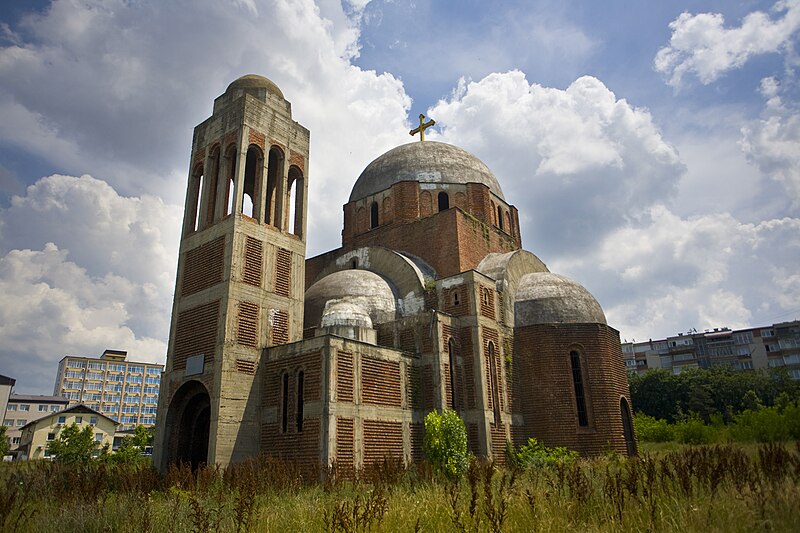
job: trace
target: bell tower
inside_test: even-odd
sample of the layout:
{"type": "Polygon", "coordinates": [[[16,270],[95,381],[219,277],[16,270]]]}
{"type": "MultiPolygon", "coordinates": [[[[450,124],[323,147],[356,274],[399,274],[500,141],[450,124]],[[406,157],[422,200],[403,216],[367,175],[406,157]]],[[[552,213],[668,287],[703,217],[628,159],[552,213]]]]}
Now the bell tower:
{"type": "Polygon", "coordinates": [[[159,400],[154,465],[163,471],[172,462],[227,465],[259,453],[261,388],[258,365],[264,348],[302,339],[309,130],[292,120],[291,107],[276,84],[261,76],[249,75],[237,79],[214,102],[213,115],[195,128],[194,132],[166,365],[159,400]]]}

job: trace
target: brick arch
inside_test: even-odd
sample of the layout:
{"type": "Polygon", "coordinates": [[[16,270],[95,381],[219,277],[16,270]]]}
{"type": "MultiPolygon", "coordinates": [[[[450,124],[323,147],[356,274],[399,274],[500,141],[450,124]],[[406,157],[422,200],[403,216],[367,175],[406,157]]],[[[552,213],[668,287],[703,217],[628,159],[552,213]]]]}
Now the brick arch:
{"type": "Polygon", "coordinates": [[[426,217],[432,215],[432,196],[430,191],[422,191],[420,194],[420,217],[426,217]]]}
{"type": "Polygon", "coordinates": [[[357,211],[356,218],[356,233],[359,234],[364,233],[367,229],[367,223],[366,210],[364,207],[360,207],[357,211]]]}
{"type": "Polygon", "coordinates": [[[455,192],[455,206],[463,211],[467,211],[467,199],[466,195],[462,192],[455,192]]]}
{"type": "Polygon", "coordinates": [[[391,196],[388,196],[383,199],[382,206],[382,215],[383,223],[386,224],[392,223],[394,219],[393,202],[391,196]]]}

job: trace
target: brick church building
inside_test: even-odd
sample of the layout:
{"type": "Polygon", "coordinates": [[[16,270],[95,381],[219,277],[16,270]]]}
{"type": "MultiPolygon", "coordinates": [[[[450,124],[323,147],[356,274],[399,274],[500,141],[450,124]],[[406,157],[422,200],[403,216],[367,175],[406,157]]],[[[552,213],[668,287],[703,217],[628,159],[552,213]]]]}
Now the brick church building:
{"type": "Polygon", "coordinates": [[[266,78],[249,74],[235,81],[215,100],[212,117],[195,127],[166,366],[159,399],[155,465],[162,469],[175,461],[227,465],[262,453],[305,464],[336,465],[342,468],[366,468],[388,457],[409,463],[422,460],[423,418],[433,409],[453,408],[466,423],[469,448],[477,455],[503,460],[507,440],[521,445],[531,436],[550,446],[564,446],[588,455],[611,451],[635,454],[629,389],[617,330],[608,326],[601,306],[583,286],[551,271],[536,255],[522,249],[518,211],[505,197],[496,176],[475,156],[450,144],[418,140],[392,149],[371,162],[356,180],[345,209],[341,247],[310,259],[305,258],[309,160],[309,131],[292,119],[291,107],[278,87],[266,78]]]}

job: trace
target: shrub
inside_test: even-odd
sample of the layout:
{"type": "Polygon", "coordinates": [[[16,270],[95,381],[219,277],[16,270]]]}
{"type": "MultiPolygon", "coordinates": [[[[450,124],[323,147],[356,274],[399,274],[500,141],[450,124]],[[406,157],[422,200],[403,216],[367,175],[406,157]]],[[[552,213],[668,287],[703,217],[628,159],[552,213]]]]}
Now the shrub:
{"type": "Polygon", "coordinates": [[[685,444],[708,444],[715,440],[715,430],[707,425],[697,416],[693,415],[680,422],[675,425],[675,434],[678,441],[685,444]]]}
{"type": "Polygon", "coordinates": [[[788,440],[792,435],[792,425],[789,418],[792,413],[792,407],[787,407],[782,415],[776,406],[754,410],[746,410],[735,417],[735,421],[730,430],[731,434],[735,440],[740,441],[775,442],[788,440]]]}
{"type": "Polygon", "coordinates": [[[452,480],[461,478],[469,466],[471,455],[467,449],[467,443],[466,428],[464,423],[455,411],[444,409],[441,414],[435,411],[430,412],[425,418],[424,422],[425,432],[423,446],[426,455],[437,472],[452,480]]]}
{"type": "Polygon", "coordinates": [[[550,448],[543,445],[534,438],[529,438],[527,443],[515,450],[513,446],[509,443],[507,450],[511,464],[521,468],[543,467],[558,464],[570,464],[578,457],[578,453],[565,447],[560,447],[550,448]]]}
{"type": "Polygon", "coordinates": [[[637,412],[634,417],[634,422],[635,430],[639,440],[647,442],[667,442],[675,439],[675,435],[674,426],[671,426],[665,419],[658,419],[640,412],[637,412]]]}

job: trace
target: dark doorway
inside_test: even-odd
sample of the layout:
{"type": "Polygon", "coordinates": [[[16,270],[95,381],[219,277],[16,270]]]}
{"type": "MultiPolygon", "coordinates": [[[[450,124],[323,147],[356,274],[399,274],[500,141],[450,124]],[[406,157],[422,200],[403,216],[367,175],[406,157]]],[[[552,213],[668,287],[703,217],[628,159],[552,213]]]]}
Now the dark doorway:
{"type": "Polygon", "coordinates": [[[167,418],[167,436],[166,440],[167,452],[167,463],[187,463],[194,470],[208,462],[208,456],[210,425],[210,398],[205,386],[196,381],[190,381],[183,385],[176,393],[171,403],[167,418]]]}
{"type": "Polygon", "coordinates": [[[620,402],[623,428],[623,432],[626,444],[627,452],[629,456],[633,456],[637,455],[637,451],[635,438],[633,430],[630,411],[627,400],[623,397],[620,402]]]}

